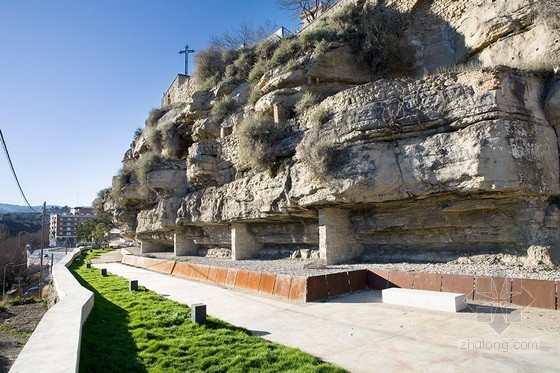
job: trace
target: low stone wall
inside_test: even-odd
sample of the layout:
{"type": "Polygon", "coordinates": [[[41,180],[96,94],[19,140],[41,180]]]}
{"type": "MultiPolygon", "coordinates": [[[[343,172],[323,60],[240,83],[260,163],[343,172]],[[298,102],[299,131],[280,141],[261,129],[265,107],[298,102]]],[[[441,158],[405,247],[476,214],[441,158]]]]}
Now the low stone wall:
{"type": "Polygon", "coordinates": [[[52,278],[58,297],[58,302],[48,310],[25,345],[11,369],[10,372],[29,372],[39,370],[51,372],[79,372],[80,349],[82,326],[94,306],[94,298],[92,292],[82,287],[67,268],[80,253],[80,250],[75,250],[67,255],[53,267],[52,278]]]}

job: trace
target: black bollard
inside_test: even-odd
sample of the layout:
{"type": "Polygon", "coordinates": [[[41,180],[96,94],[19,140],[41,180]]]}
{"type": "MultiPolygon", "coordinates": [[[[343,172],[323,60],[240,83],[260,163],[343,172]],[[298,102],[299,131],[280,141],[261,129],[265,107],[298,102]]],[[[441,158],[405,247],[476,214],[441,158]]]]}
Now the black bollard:
{"type": "Polygon", "coordinates": [[[197,304],[193,304],[191,307],[191,321],[194,323],[200,324],[204,324],[206,321],[206,305],[201,303],[197,304]]]}

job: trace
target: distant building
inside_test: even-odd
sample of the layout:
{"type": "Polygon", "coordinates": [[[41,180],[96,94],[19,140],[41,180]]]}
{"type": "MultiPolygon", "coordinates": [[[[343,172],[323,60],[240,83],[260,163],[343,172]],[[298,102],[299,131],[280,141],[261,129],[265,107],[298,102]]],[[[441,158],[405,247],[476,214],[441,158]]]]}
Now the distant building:
{"type": "Polygon", "coordinates": [[[70,213],[56,214],[50,214],[50,228],[49,241],[51,246],[74,246],[76,243],[76,233],[78,225],[87,220],[96,217],[93,207],[78,207],[70,209],[70,213]]]}

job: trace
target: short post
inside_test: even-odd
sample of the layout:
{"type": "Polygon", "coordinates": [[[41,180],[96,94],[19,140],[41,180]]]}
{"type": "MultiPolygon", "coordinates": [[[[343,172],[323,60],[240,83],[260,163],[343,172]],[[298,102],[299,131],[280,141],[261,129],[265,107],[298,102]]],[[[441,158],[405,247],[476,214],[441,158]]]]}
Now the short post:
{"type": "Polygon", "coordinates": [[[105,268],[101,268],[100,271],[101,275],[103,276],[107,276],[107,269],[105,268]]]}
{"type": "Polygon", "coordinates": [[[130,280],[129,285],[129,291],[137,291],[138,289],[138,280],[130,280]]]}
{"type": "Polygon", "coordinates": [[[86,264],[86,268],[90,269],[91,267],[91,261],[88,261],[86,264]]]}
{"type": "Polygon", "coordinates": [[[200,324],[204,324],[206,321],[206,305],[201,303],[197,304],[193,304],[191,307],[191,321],[194,323],[200,324]]]}

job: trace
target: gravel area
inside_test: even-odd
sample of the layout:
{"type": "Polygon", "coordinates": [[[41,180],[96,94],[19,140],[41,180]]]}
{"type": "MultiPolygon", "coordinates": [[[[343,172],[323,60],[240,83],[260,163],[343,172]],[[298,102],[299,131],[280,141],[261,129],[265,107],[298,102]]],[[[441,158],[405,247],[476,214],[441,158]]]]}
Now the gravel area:
{"type": "MultiPolygon", "coordinates": [[[[175,257],[172,252],[151,253],[144,256],[183,261],[187,261],[191,263],[249,270],[301,276],[311,276],[360,269],[386,269],[447,274],[473,275],[484,276],[549,280],[560,280],[560,267],[551,268],[547,267],[528,268],[513,265],[478,263],[472,264],[438,263],[391,263],[387,264],[375,263],[361,263],[338,265],[330,265],[320,269],[315,260],[309,259],[305,260],[299,259],[255,260],[234,261],[224,258],[212,258],[193,256],[187,256],[175,257]]],[[[132,251],[136,256],[140,253],[132,251]]]]}

